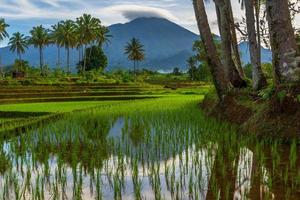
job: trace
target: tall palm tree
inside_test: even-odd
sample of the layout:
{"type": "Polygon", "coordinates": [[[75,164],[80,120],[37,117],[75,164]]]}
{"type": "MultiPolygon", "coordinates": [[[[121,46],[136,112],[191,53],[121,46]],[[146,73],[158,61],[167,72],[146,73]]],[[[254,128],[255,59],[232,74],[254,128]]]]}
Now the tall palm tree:
{"type": "Polygon", "coordinates": [[[26,49],[28,48],[28,37],[27,37],[23,34],[19,33],[21,32],[17,32],[13,34],[9,41],[8,45],[10,45],[10,49],[12,52],[16,52],[20,61],[22,61],[22,54],[24,54],[26,49]]]}
{"type": "Polygon", "coordinates": [[[57,48],[57,67],[61,68],[61,60],[60,51],[62,43],[61,39],[60,35],[61,37],[61,30],[62,24],[60,23],[58,23],[52,26],[51,35],[51,39],[54,44],[56,44],[57,48]]]}
{"type": "Polygon", "coordinates": [[[298,57],[298,49],[292,24],[291,19],[288,0],[267,0],[266,3],[267,18],[269,26],[271,46],[272,48],[273,63],[273,67],[275,71],[275,83],[278,84],[283,83],[300,82],[299,72],[300,74],[299,61],[300,57],[298,57]]]}
{"type": "Polygon", "coordinates": [[[129,60],[133,61],[134,67],[134,73],[136,73],[136,68],[138,67],[138,63],[143,60],[145,59],[145,50],[143,49],[144,47],[138,39],[134,38],[131,41],[126,44],[124,53],[127,55],[129,60]]]}
{"type": "Polygon", "coordinates": [[[0,41],[4,40],[5,38],[9,37],[9,34],[8,34],[6,29],[10,26],[7,24],[6,23],[4,19],[2,18],[0,18],[0,41]]]}
{"type": "Polygon", "coordinates": [[[102,48],[103,44],[108,43],[110,43],[110,39],[112,36],[112,35],[108,33],[110,32],[108,28],[104,26],[99,26],[97,30],[96,31],[96,41],[99,47],[102,48]]]}
{"type": "MultiPolygon", "coordinates": [[[[10,45],[10,51],[18,53],[17,54],[19,59],[19,63],[21,64],[21,69],[23,64],[22,58],[22,54],[24,54],[26,49],[28,48],[28,37],[25,37],[24,34],[19,33],[21,32],[17,32],[15,33],[14,33],[12,37],[11,37],[9,42],[8,45],[10,45]]],[[[18,72],[18,69],[17,70],[18,72]]]]}
{"type": "Polygon", "coordinates": [[[80,41],[82,47],[83,46],[84,46],[83,51],[84,62],[82,72],[85,73],[86,61],[87,56],[85,52],[86,52],[87,45],[89,45],[94,41],[97,39],[97,32],[98,28],[101,24],[101,22],[99,19],[95,18],[88,14],[82,14],[84,15],[76,19],[76,31],[78,35],[78,41],[80,41]]]}
{"type": "Polygon", "coordinates": [[[76,43],[78,38],[76,35],[76,28],[75,23],[71,20],[65,20],[61,25],[60,35],[58,39],[60,42],[61,46],[65,47],[65,48],[67,51],[67,72],[70,73],[70,49],[76,47],[76,43]]]}
{"type": "Polygon", "coordinates": [[[40,65],[41,75],[44,75],[43,71],[44,63],[44,56],[43,51],[45,46],[49,45],[51,42],[51,38],[49,34],[49,30],[45,29],[41,24],[40,26],[34,27],[33,28],[30,32],[31,36],[30,41],[30,43],[34,45],[34,47],[39,49],[40,61],[40,65]]]}
{"type": "MultiPolygon", "coordinates": [[[[4,40],[4,38],[5,38],[9,37],[9,33],[8,35],[6,28],[7,30],[7,27],[9,27],[8,23],[7,25],[4,19],[2,18],[0,18],[0,42],[4,40]]],[[[2,69],[3,70],[1,66],[0,66],[1,67],[0,71],[1,69],[1,72],[3,72],[2,69]]],[[[0,65],[1,65],[1,61],[0,60],[0,65]]]]}
{"type": "Polygon", "coordinates": [[[225,67],[226,76],[227,76],[233,86],[238,88],[242,87],[246,85],[246,82],[241,78],[240,74],[237,69],[237,67],[233,59],[232,46],[232,32],[230,28],[231,25],[230,20],[230,7],[228,4],[227,0],[215,0],[216,11],[221,38],[221,50],[223,63],[225,67]]]}
{"type": "Polygon", "coordinates": [[[260,58],[260,48],[257,35],[259,35],[259,28],[257,31],[255,25],[255,15],[254,11],[255,7],[254,0],[243,0],[246,12],[246,17],[247,31],[249,44],[250,52],[250,57],[253,71],[252,76],[253,83],[252,83],[254,91],[255,90],[259,90],[263,88],[263,87],[267,85],[267,82],[262,70],[260,58]]]}
{"type": "Polygon", "coordinates": [[[224,68],[218,55],[218,53],[215,45],[213,39],[209,25],[207,16],[203,0],[193,0],[193,3],[198,26],[200,33],[201,39],[204,45],[204,49],[206,53],[207,57],[207,63],[210,68],[214,83],[219,99],[219,100],[223,100],[223,99],[227,92],[230,87],[229,80],[228,80],[226,75],[225,74],[224,68]]]}

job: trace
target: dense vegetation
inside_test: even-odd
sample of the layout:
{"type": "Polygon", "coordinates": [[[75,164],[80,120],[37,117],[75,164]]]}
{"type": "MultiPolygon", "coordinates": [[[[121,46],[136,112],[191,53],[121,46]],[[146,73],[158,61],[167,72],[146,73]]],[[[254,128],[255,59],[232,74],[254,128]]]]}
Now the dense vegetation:
{"type": "MultiPolygon", "coordinates": [[[[294,27],[292,21],[298,12],[299,1],[286,0],[280,1],[271,0],[265,1],[243,0],[241,3],[245,11],[246,17],[240,24],[235,24],[233,16],[234,16],[230,0],[216,0],[215,2],[219,28],[221,36],[220,46],[215,42],[210,29],[203,0],[193,0],[194,7],[203,46],[205,64],[209,67],[218,97],[212,100],[211,95],[204,104],[216,109],[208,109],[211,114],[216,113],[218,117],[243,124],[247,127],[246,132],[257,133],[266,133],[266,137],[275,133],[281,136],[286,135],[297,135],[299,128],[297,120],[300,109],[300,95],[299,91],[300,75],[300,60],[299,47],[297,43],[298,33],[294,27]],[[243,68],[241,64],[239,52],[235,50],[237,45],[236,29],[240,31],[244,39],[249,41],[249,47],[251,62],[243,68]],[[262,64],[260,48],[263,42],[271,47],[273,58],[272,65],[268,64],[262,64]],[[243,117],[233,111],[240,112],[252,112],[254,113],[243,117]],[[242,24],[243,24],[246,30],[241,30],[242,24]],[[267,25],[262,19],[267,19],[267,25]],[[258,110],[254,107],[259,107],[263,109],[258,110]],[[231,117],[232,115],[236,116],[236,120],[231,117]],[[244,98],[243,102],[239,99],[244,98]],[[248,106],[253,104],[257,106],[248,106]],[[240,120],[241,116],[244,120],[240,120]]],[[[198,56],[202,52],[198,50],[198,56]]],[[[190,62],[192,67],[194,62],[190,62]]]]}

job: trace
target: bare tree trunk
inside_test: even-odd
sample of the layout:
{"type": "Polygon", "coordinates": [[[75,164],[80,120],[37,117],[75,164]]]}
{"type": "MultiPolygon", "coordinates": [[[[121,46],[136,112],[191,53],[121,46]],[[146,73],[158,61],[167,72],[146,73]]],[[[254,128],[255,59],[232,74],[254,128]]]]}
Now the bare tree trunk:
{"type": "Polygon", "coordinates": [[[266,86],[267,82],[262,70],[261,65],[259,54],[260,50],[258,47],[257,39],[256,35],[255,22],[254,8],[254,4],[253,0],[246,0],[245,2],[246,16],[246,20],[248,37],[250,52],[250,57],[253,70],[252,71],[253,89],[257,91],[261,89],[266,86]]]}
{"type": "Polygon", "coordinates": [[[217,91],[218,96],[220,100],[224,100],[223,99],[227,92],[230,87],[230,84],[225,74],[224,68],[218,56],[217,50],[213,40],[213,36],[212,36],[208,21],[207,16],[204,5],[203,0],[193,0],[194,8],[197,21],[201,37],[207,57],[206,59],[212,75],[215,87],[217,91]]]}
{"type": "Polygon", "coordinates": [[[43,76],[44,75],[43,68],[43,49],[42,48],[44,47],[40,46],[39,48],[40,60],[40,65],[41,75],[43,76]]]}
{"type": "Polygon", "coordinates": [[[261,31],[260,26],[260,8],[261,2],[260,0],[256,0],[254,1],[255,7],[256,23],[257,38],[258,48],[259,48],[258,55],[259,60],[261,63],[261,38],[260,29],[261,31]]]}
{"type": "Polygon", "coordinates": [[[246,76],[245,75],[242,65],[240,55],[237,38],[235,27],[233,14],[232,10],[231,1],[229,0],[224,1],[226,2],[228,8],[230,13],[229,14],[230,25],[232,40],[232,47],[234,60],[236,64],[237,68],[238,71],[241,77],[241,78],[245,79],[246,76]]]}
{"type": "Polygon", "coordinates": [[[241,77],[238,72],[232,57],[232,44],[231,37],[232,39],[230,27],[229,13],[227,5],[226,5],[224,0],[215,0],[216,5],[216,9],[219,25],[220,32],[222,41],[221,43],[222,53],[222,58],[225,69],[226,75],[228,79],[234,87],[243,87],[247,84],[246,83],[241,77]]]}
{"type": "Polygon", "coordinates": [[[68,46],[67,51],[67,72],[70,73],[70,49],[68,46]]]}
{"type": "Polygon", "coordinates": [[[271,46],[273,55],[273,64],[275,76],[275,84],[283,83],[298,82],[300,78],[299,79],[300,67],[300,57],[297,57],[297,46],[295,38],[294,31],[293,26],[292,28],[291,18],[288,5],[288,0],[266,0],[267,16],[269,25],[270,33],[271,46]]]}
{"type": "Polygon", "coordinates": [[[60,53],[60,47],[58,44],[57,49],[58,47],[58,53],[57,51],[58,55],[57,54],[58,58],[57,56],[58,61],[57,64],[59,69],[61,64],[60,53]]]}
{"type": "Polygon", "coordinates": [[[86,57],[87,59],[86,50],[86,45],[84,45],[84,47],[83,52],[84,50],[83,57],[84,61],[83,66],[83,70],[82,71],[83,75],[85,75],[86,65],[86,57]]]}

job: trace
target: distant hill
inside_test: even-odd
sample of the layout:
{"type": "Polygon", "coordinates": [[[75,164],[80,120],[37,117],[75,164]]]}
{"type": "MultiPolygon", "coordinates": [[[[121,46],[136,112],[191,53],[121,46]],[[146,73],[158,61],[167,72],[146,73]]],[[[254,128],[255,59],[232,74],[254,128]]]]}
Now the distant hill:
{"type": "MultiPolygon", "coordinates": [[[[132,68],[132,63],[128,61],[126,55],[123,54],[125,44],[132,38],[135,37],[141,41],[145,47],[146,53],[146,60],[139,66],[154,70],[168,70],[172,69],[176,66],[182,69],[186,69],[186,61],[189,56],[193,55],[192,48],[193,42],[199,38],[198,35],[166,19],[158,18],[138,18],[130,22],[123,24],[116,24],[108,27],[113,37],[110,44],[104,47],[104,50],[108,57],[109,61],[109,65],[108,69],[119,68],[132,68]]],[[[55,67],[57,60],[57,50],[56,46],[50,46],[45,49],[45,63],[52,67],[55,67]]],[[[39,62],[38,58],[38,50],[30,46],[23,57],[30,62],[31,65],[38,66],[39,62]]],[[[9,51],[9,47],[0,49],[2,61],[5,65],[9,65],[13,63],[17,56],[9,51]]],[[[243,63],[249,63],[249,54],[247,42],[240,43],[240,48],[243,63]]],[[[78,61],[78,53],[75,49],[71,51],[71,62],[74,72],[76,64],[78,61]]],[[[263,62],[271,62],[271,52],[266,49],[262,49],[262,58],[263,62]]],[[[62,64],[66,66],[66,53],[62,48],[61,52],[62,64]]]]}

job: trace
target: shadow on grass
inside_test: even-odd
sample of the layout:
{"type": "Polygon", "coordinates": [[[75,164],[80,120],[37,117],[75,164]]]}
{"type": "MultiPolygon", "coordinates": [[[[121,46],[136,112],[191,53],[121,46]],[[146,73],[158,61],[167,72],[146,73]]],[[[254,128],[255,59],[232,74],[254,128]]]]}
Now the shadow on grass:
{"type": "Polygon", "coordinates": [[[34,117],[38,117],[48,115],[52,113],[47,112],[27,112],[11,111],[0,111],[0,117],[3,118],[23,118],[34,117]]]}

